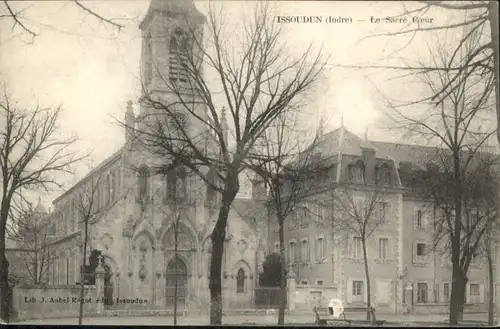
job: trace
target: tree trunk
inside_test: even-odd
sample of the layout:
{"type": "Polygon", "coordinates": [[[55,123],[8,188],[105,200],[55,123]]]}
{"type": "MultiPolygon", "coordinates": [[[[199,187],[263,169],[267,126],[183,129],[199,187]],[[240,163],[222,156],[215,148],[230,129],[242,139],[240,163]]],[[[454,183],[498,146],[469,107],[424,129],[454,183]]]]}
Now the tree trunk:
{"type": "Polygon", "coordinates": [[[238,191],[238,187],[237,176],[236,177],[236,185],[227,177],[228,182],[226,184],[232,184],[237,186],[234,188],[229,188],[223,193],[222,202],[219,213],[218,218],[211,236],[212,246],[211,264],[210,273],[210,279],[209,286],[211,299],[210,312],[210,325],[222,325],[222,282],[221,278],[223,250],[228,216],[231,205],[238,191]]]}
{"type": "Polygon", "coordinates": [[[286,260],[284,238],[284,219],[279,217],[279,232],[280,254],[281,279],[280,282],[280,304],[278,318],[278,325],[284,325],[285,314],[286,300],[286,280],[287,282],[286,275],[286,260]]]}
{"type": "Polygon", "coordinates": [[[366,282],[367,303],[367,320],[371,320],[371,310],[370,312],[371,306],[371,297],[370,280],[368,262],[366,247],[366,242],[364,238],[362,240],[363,253],[366,282]]]}
{"type": "Polygon", "coordinates": [[[489,326],[493,326],[494,320],[494,279],[493,274],[494,276],[493,267],[493,262],[491,252],[491,248],[490,241],[487,241],[487,253],[488,275],[488,279],[489,277],[488,284],[488,324],[489,326]]]}
{"type": "Polygon", "coordinates": [[[449,325],[457,325],[458,321],[459,304],[458,302],[459,298],[464,298],[459,294],[460,285],[458,275],[458,269],[457,271],[458,265],[453,261],[452,279],[452,283],[450,299],[449,321],[449,325]]]}
{"type": "Polygon", "coordinates": [[[80,280],[80,298],[79,313],[78,324],[82,326],[84,298],[85,278],[85,271],[86,255],[88,239],[88,223],[86,220],[84,224],[84,228],[83,259],[82,264],[80,267],[80,273],[81,271],[80,280]]]}
{"type": "MultiPolygon", "coordinates": [[[[8,323],[10,319],[10,312],[11,306],[8,278],[9,264],[5,252],[5,229],[7,216],[4,214],[2,214],[0,220],[1,225],[0,230],[0,318],[8,323]]],[[[4,209],[3,205],[1,209],[4,209]]]]}
{"type": "Polygon", "coordinates": [[[178,286],[178,265],[177,260],[178,238],[178,226],[179,214],[176,214],[177,218],[175,223],[174,224],[174,258],[175,266],[174,287],[174,296],[173,325],[177,325],[177,308],[178,286]]]}

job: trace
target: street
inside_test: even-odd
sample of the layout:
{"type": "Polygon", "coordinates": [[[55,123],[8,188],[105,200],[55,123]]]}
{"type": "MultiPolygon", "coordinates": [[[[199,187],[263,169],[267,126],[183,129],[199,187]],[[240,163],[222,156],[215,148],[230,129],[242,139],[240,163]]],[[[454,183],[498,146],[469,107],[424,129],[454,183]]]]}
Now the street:
{"type": "MultiPolygon", "coordinates": [[[[84,318],[83,324],[88,325],[169,325],[173,324],[173,316],[152,316],[150,317],[94,317],[84,318]]],[[[398,315],[386,315],[380,314],[377,319],[392,322],[397,322],[410,325],[415,324],[426,325],[424,324],[442,323],[448,320],[446,314],[419,315],[412,315],[408,316],[398,315]]],[[[223,324],[232,325],[272,325],[277,323],[277,315],[227,315],[223,317],[223,324]]],[[[38,320],[31,320],[14,323],[17,324],[36,324],[69,325],[78,323],[78,319],[74,317],[70,318],[62,318],[38,320]]],[[[295,314],[285,316],[285,323],[290,324],[307,325],[314,324],[314,314],[295,314]]],[[[208,315],[199,317],[195,316],[178,317],[178,325],[206,325],[210,322],[208,315]]],[[[474,314],[465,314],[464,321],[482,322],[485,325],[488,316],[484,313],[476,313],[474,314]]],[[[362,317],[354,317],[354,319],[362,319],[362,317]]]]}

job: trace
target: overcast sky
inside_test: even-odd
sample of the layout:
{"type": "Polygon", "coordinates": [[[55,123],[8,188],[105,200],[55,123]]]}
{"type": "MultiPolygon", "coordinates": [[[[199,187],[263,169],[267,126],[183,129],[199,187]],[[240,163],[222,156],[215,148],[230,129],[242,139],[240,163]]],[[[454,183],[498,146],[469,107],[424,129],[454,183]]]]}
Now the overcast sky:
{"type": "MultiPolygon", "coordinates": [[[[114,117],[122,120],[127,100],[136,102],[139,96],[139,68],[141,42],[138,24],[147,11],[149,0],[130,1],[85,1],[86,5],[104,17],[114,19],[125,26],[120,32],[88,15],[71,2],[59,1],[27,2],[11,2],[16,10],[23,9],[23,23],[38,34],[33,43],[26,43],[32,39],[17,27],[11,30],[12,21],[0,20],[0,80],[5,82],[10,93],[24,106],[51,106],[62,104],[65,111],[62,120],[62,134],[76,134],[80,139],[78,146],[81,150],[93,151],[93,163],[99,163],[122,145],[124,138],[122,127],[117,126],[114,117]]],[[[317,47],[321,46],[333,65],[401,64],[398,57],[417,58],[425,55],[430,37],[424,34],[419,35],[401,52],[396,51],[408,43],[409,37],[381,37],[358,42],[363,38],[376,33],[401,30],[402,24],[370,24],[370,17],[383,17],[398,14],[403,10],[403,2],[315,2],[311,1],[293,2],[276,3],[276,14],[283,15],[351,17],[351,24],[281,24],[291,53],[300,54],[311,42],[317,47]]],[[[381,99],[374,85],[399,98],[411,97],[419,91],[409,87],[399,80],[388,80],[395,73],[382,70],[361,70],[345,69],[329,66],[325,73],[325,78],[308,110],[328,117],[329,130],[338,128],[342,114],[345,126],[361,137],[369,127],[369,138],[397,142],[397,134],[377,128],[382,118],[381,99]]],[[[235,1],[221,1],[217,3],[231,13],[230,17],[236,21],[253,7],[253,2],[235,1]]],[[[425,15],[442,24],[449,19],[449,13],[434,9],[425,15]]],[[[207,2],[199,1],[195,5],[202,13],[206,11],[207,2]]],[[[51,201],[52,195],[43,198],[47,206],[51,201]]],[[[65,182],[73,182],[75,177],[64,177],[65,182]]],[[[85,168],[76,177],[85,174],[85,168]]]]}

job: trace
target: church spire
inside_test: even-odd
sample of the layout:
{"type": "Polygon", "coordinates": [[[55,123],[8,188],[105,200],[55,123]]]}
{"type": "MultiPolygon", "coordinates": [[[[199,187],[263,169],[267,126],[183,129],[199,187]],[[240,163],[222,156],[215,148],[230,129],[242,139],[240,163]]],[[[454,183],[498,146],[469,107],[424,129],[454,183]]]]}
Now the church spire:
{"type": "Polygon", "coordinates": [[[129,143],[131,141],[134,134],[135,124],[135,116],[133,110],[133,103],[130,99],[127,103],[126,111],[125,116],[125,122],[126,142],[129,143]]]}
{"type": "Polygon", "coordinates": [[[36,212],[42,214],[46,213],[46,211],[43,205],[42,206],[41,197],[39,197],[38,200],[38,202],[35,209],[36,212]]]}

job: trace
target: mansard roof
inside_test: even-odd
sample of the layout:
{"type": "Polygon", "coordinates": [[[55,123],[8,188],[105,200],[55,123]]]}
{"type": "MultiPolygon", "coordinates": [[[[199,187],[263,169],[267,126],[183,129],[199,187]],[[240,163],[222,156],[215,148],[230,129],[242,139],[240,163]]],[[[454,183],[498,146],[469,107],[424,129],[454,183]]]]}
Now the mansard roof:
{"type": "Polygon", "coordinates": [[[318,149],[321,149],[322,157],[332,157],[340,154],[344,155],[361,156],[364,149],[372,149],[376,151],[376,158],[381,159],[392,159],[383,149],[379,149],[376,144],[372,141],[362,139],[348,130],[344,126],[337,129],[322,136],[318,142],[318,149]]]}

